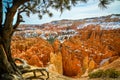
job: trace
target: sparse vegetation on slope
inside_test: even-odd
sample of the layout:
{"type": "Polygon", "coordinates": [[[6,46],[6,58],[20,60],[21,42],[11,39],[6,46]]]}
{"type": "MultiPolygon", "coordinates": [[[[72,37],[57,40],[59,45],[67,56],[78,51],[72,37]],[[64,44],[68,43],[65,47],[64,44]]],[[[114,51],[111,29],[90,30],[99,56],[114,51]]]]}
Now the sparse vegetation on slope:
{"type": "Polygon", "coordinates": [[[89,72],[89,76],[88,74],[89,78],[120,78],[120,72],[114,69],[106,69],[108,70],[103,71],[105,70],[100,70],[90,73],[89,72]]]}

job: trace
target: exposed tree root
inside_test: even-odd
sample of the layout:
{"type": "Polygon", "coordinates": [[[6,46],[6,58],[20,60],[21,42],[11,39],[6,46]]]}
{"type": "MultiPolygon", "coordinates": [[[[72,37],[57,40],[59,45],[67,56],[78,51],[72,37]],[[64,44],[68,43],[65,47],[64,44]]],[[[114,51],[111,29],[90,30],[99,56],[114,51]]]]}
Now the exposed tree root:
{"type": "Polygon", "coordinates": [[[22,74],[31,73],[32,71],[33,75],[34,76],[31,76],[24,79],[26,79],[30,80],[35,79],[44,80],[48,80],[49,76],[49,72],[45,69],[47,68],[41,68],[31,69],[30,65],[28,64],[27,63],[25,60],[18,58],[13,59],[16,61],[19,61],[23,64],[17,65],[20,70],[22,73],[22,74]],[[39,76],[38,74],[39,72],[39,76]]]}
{"type": "Polygon", "coordinates": [[[17,65],[20,70],[25,69],[30,69],[30,65],[28,64],[27,63],[24,59],[19,58],[15,58],[14,61],[18,61],[22,64],[17,65]]]}
{"type": "Polygon", "coordinates": [[[22,74],[29,73],[29,72],[33,72],[33,76],[31,76],[25,79],[35,79],[48,80],[49,76],[48,70],[47,72],[46,69],[42,68],[38,68],[36,69],[31,69],[22,71],[22,74]],[[38,72],[40,72],[39,76],[38,74],[37,76],[38,72]],[[42,78],[43,77],[45,78],[42,78]]]}

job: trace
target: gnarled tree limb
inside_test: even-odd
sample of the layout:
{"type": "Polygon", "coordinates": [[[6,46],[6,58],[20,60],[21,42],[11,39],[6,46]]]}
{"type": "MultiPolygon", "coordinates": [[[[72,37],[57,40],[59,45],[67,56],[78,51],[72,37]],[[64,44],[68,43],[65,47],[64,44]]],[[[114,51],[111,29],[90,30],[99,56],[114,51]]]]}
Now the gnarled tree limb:
{"type": "Polygon", "coordinates": [[[40,79],[44,80],[45,79],[41,78],[41,76],[45,76],[46,78],[46,80],[49,78],[49,72],[45,69],[47,68],[40,68],[30,69],[30,65],[29,64],[28,65],[26,61],[20,58],[15,58],[14,61],[20,61],[22,64],[17,67],[21,70],[22,74],[24,74],[28,73],[33,72],[33,76],[28,77],[27,79],[40,79]],[[37,72],[40,72],[41,75],[37,76],[37,72]]]}
{"type": "Polygon", "coordinates": [[[22,70],[27,68],[28,70],[30,67],[29,63],[28,65],[26,61],[20,58],[14,58],[14,61],[19,61],[23,64],[17,65],[19,69],[21,69],[22,70]]]}
{"type": "Polygon", "coordinates": [[[50,79],[49,78],[49,72],[44,68],[39,68],[35,69],[23,70],[22,73],[23,74],[31,72],[33,72],[33,75],[35,76],[31,76],[26,79],[40,79],[45,80],[40,76],[45,76],[46,78],[46,80],[50,79]],[[42,74],[38,76],[36,75],[38,71],[39,72],[42,74]]]}

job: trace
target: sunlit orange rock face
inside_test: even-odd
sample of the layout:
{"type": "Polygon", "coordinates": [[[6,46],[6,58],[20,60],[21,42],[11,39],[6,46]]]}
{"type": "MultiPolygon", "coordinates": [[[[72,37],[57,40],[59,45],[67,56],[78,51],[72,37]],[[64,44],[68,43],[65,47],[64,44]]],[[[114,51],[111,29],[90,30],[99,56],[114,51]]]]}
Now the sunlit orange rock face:
{"type": "Polygon", "coordinates": [[[56,39],[53,44],[53,48],[54,52],[55,53],[59,52],[61,49],[61,44],[59,40],[57,39],[56,39]]]}
{"type": "Polygon", "coordinates": [[[63,65],[63,74],[69,76],[74,76],[78,75],[78,73],[82,74],[82,68],[81,65],[82,67],[81,59],[82,61],[81,57],[82,59],[81,51],[80,53],[79,49],[81,45],[75,45],[77,44],[81,44],[81,42],[77,39],[73,40],[71,37],[71,39],[66,41],[62,44],[62,48],[61,53],[62,51],[63,65]]]}
{"type": "Polygon", "coordinates": [[[87,71],[85,70],[91,71],[96,68],[103,66],[110,63],[116,59],[119,58],[120,54],[120,29],[108,30],[102,30],[100,26],[98,25],[89,25],[84,28],[79,30],[79,33],[75,36],[65,40],[64,43],[60,43],[60,41],[59,40],[55,40],[53,44],[50,44],[46,41],[40,38],[27,38],[29,39],[17,38],[13,39],[12,45],[12,49],[13,57],[19,57],[25,59],[30,65],[39,66],[43,66],[47,65],[47,63],[51,61],[51,63],[55,65],[56,69],[62,69],[58,71],[64,74],[64,75],[72,77],[79,76],[85,73],[87,71]],[[58,62],[63,66],[59,67],[57,63],[58,62]],[[52,53],[53,58],[49,55],[52,53]],[[60,60],[58,61],[54,61],[58,59],[60,58],[60,60]],[[53,59],[54,60],[49,60],[52,59],[53,59]]]}
{"type": "Polygon", "coordinates": [[[61,48],[61,44],[59,40],[57,38],[52,45],[53,47],[54,52],[50,53],[50,64],[54,65],[56,69],[57,73],[62,74],[63,74],[63,67],[62,62],[63,64],[62,59],[61,48]]]}

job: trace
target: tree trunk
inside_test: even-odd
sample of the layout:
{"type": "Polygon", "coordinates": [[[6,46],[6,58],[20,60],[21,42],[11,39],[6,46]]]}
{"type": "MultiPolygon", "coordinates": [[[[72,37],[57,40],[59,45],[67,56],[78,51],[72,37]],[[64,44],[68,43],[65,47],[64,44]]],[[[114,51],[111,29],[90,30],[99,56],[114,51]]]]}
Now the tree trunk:
{"type": "Polygon", "coordinates": [[[13,59],[12,59],[10,46],[11,42],[11,36],[13,35],[8,36],[2,33],[5,33],[2,31],[1,30],[2,34],[1,32],[0,35],[0,80],[15,80],[13,79],[18,80],[23,80],[22,77],[22,76],[19,69],[17,67],[13,59]]]}
{"type": "Polygon", "coordinates": [[[1,24],[0,25],[0,80],[23,80],[22,75],[20,71],[17,67],[13,59],[12,58],[10,44],[11,46],[11,38],[14,30],[13,29],[13,25],[12,25],[15,14],[17,11],[18,7],[28,1],[31,1],[29,0],[15,0],[15,1],[13,0],[13,4],[12,7],[8,6],[7,7],[3,4],[4,5],[1,4],[4,2],[0,1],[0,18],[1,16],[0,20],[1,24]],[[6,16],[4,20],[4,22],[2,25],[3,18],[2,18],[3,16],[3,5],[5,6],[7,11],[8,12],[4,12],[4,13],[6,16]],[[15,79],[16,78],[18,79],[15,79]]]}

